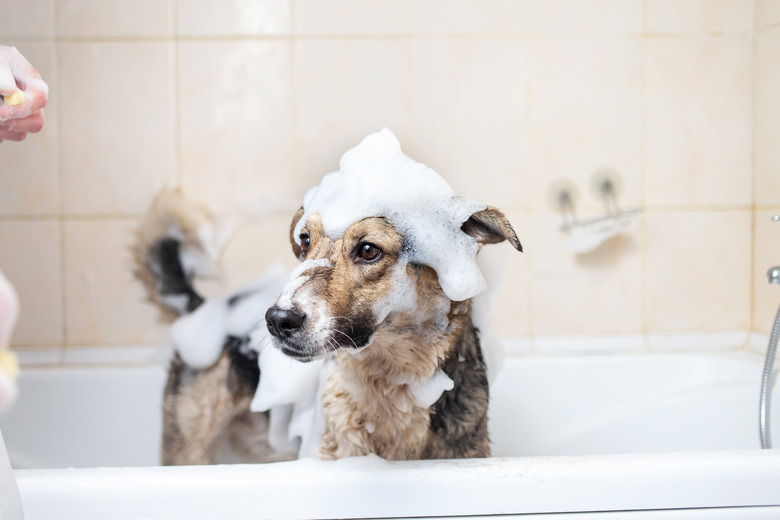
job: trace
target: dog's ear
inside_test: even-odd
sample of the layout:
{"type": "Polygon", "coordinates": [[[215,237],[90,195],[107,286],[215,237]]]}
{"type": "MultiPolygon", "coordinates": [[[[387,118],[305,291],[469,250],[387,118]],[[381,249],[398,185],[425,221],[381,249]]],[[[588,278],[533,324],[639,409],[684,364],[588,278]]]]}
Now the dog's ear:
{"type": "Polygon", "coordinates": [[[304,213],[304,209],[302,206],[296,213],[293,218],[290,228],[290,240],[292,247],[294,253],[296,257],[300,259],[301,255],[301,249],[300,245],[298,241],[298,237],[294,236],[295,229],[298,222],[302,217],[304,213]]]}
{"type": "Polygon", "coordinates": [[[500,243],[506,239],[517,250],[521,252],[524,251],[515,231],[503,213],[496,208],[488,206],[486,209],[475,213],[461,226],[462,231],[474,238],[480,245],[500,243]]]}

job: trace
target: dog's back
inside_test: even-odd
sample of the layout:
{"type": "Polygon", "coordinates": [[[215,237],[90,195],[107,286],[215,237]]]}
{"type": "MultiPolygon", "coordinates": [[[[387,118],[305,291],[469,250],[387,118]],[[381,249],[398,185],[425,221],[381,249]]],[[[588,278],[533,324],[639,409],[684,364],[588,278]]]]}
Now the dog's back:
{"type": "Polygon", "coordinates": [[[290,459],[294,455],[274,451],[267,442],[268,413],[250,413],[250,406],[260,376],[256,351],[249,347],[249,328],[233,335],[218,329],[216,334],[196,335],[203,327],[215,331],[206,312],[201,320],[197,314],[209,305],[231,307],[244,295],[225,301],[206,302],[194,288],[193,279],[196,273],[210,270],[213,253],[205,242],[204,229],[208,230],[212,217],[208,210],[186,197],[179,190],[164,190],[156,197],[138,231],[132,249],[135,261],[135,275],[146,289],[149,300],[157,306],[163,319],[174,322],[173,329],[192,329],[195,334],[179,334],[194,345],[178,345],[170,364],[163,402],[163,424],[162,463],[166,465],[195,464],[211,464],[219,461],[264,462],[290,459]]]}

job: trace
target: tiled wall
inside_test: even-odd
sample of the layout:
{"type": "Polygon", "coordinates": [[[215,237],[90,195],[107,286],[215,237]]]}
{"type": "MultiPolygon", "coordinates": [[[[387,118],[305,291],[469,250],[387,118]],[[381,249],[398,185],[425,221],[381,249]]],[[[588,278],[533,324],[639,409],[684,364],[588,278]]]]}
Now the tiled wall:
{"type": "Polygon", "coordinates": [[[772,221],[771,216],[780,215],[780,95],[780,5],[778,1],[756,3],[757,19],[754,42],[755,82],[754,97],[755,118],[754,129],[754,201],[755,205],[754,220],[754,304],[753,329],[769,334],[780,303],[780,285],[768,285],[766,273],[771,266],[780,265],[780,221],[772,221]]]}
{"type": "Polygon", "coordinates": [[[530,349],[541,349],[554,337],[653,337],[692,332],[768,331],[780,288],[767,286],[762,272],[780,261],[780,225],[767,220],[780,206],[780,0],[82,0],[0,0],[0,43],[16,45],[38,68],[52,89],[45,130],[22,143],[0,143],[0,265],[22,294],[23,314],[13,342],[21,350],[158,344],[166,335],[129,274],[127,247],[132,230],[154,193],[165,184],[178,184],[218,209],[263,215],[244,226],[227,251],[225,285],[233,286],[261,272],[273,259],[295,265],[286,241],[287,226],[304,190],[337,166],[338,156],[368,133],[386,126],[395,130],[408,154],[440,171],[459,193],[503,208],[516,226],[527,253],[508,256],[505,286],[497,302],[495,324],[501,336],[517,338],[530,349]],[[597,216],[603,208],[588,186],[595,171],[605,168],[620,172],[622,207],[644,209],[640,225],[590,255],[573,256],[558,228],[562,219],[547,201],[550,184],[567,178],[579,188],[578,215],[597,216]]]}

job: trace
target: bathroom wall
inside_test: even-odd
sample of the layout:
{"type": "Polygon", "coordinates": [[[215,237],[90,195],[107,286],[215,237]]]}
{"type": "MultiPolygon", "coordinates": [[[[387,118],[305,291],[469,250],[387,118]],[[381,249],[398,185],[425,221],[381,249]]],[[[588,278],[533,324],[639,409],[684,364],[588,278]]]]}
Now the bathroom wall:
{"type": "Polygon", "coordinates": [[[45,130],[21,143],[0,143],[0,265],[19,290],[24,310],[13,341],[27,362],[58,363],[69,356],[100,357],[100,348],[158,345],[167,335],[130,273],[127,243],[151,198],[163,185],[180,185],[218,210],[251,217],[227,248],[224,279],[203,286],[212,294],[249,280],[274,261],[295,265],[286,238],[289,220],[305,190],[338,165],[338,157],[368,133],[387,126],[396,132],[408,154],[439,171],[459,193],[502,208],[516,227],[527,253],[507,255],[507,274],[495,308],[495,327],[516,352],[548,352],[565,345],[579,348],[665,349],[689,346],[686,334],[714,334],[713,347],[740,346],[751,329],[766,333],[780,293],[761,278],[768,265],[780,263],[780,226],[767,218],[780,210],[780,103],[774,95],[780,87],[780,1],[724,0],[169,0],[0,0],[0,43],[16,45],[38,68],[51,87],[45,130]],[[641,223],[588,256],[571,255],[548,194],[551,183],[566,178],[579,189],[577,215],[583,219],[604,212],[590,185],[593,173],[606,167],[620,174],[622,208],[643,208],[641,223]]]}
{"type": "Polygon", "coordinates": [[[754,97],[754,162],[754,300],[753,329],[768,334],[771,330],[773,321],[780,305],[780,285],[768,285],[766,273],[770,267],[780,265],[780,221],[772,221],[771,216],[780,215],[780,100],[777,95],[780,91],[780,1],[756,3],[756,25],[754,41],[755,80],[754,97]]]}

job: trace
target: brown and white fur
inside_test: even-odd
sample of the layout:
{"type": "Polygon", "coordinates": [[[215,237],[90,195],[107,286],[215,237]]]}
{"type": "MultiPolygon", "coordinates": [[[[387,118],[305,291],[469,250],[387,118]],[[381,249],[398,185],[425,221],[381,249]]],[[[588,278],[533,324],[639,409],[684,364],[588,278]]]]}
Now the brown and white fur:
{"type": "MultiPolygon", "coordinates": [[[[366,218],[355,223],[336,241],[326,236],[319,214],[310,215],[298,237],[292,234],[304,212],[300,209],[291,226],[291,240],[294,252],[303,263],[265,318],[275,343],[286,355],[302,361],[331,356],[336,361],[324,387],[322,398],[325,423],[319,456],[326,459],[373,454],[396,460],[490,456],[490,447],[487,427],[488,381],[479,334],[472,321],[471,300],[453,302],[445,295],[432,268],[403,261],[405,238],[384,218],[366,218]],[[452,390],[442,392],[432,405],[420,402],[413,389],[431,380],[441,370],[454,382],[452,390]],[[399,286],[412,291],[410,298],[387,308],[388,302],[398,301],[399,286]]],[[[518,250],[523,251],[515,232],[501,211],[490,207],[471,216],[461,229],[481,245],[508,241],[518,250]]]]}
{"type": "MultiPolygon", "coordinates": [[[[472,322],[470,301],[453,302],[443,293],[433,268],[403,262],[405,239],[385,218],[369,218],[353,224],[339,240],[328,239],[316,214],[309,218],[300,236],[291,237],[294,252],[303,263],[274,306],[266,314],[267,324],[276,344],[285,354],[303,361],[329,356],[336,360],[321,395],[325,421],[319,456],[330,459],[374,453],[388,459],[483,457],[490,454],[487,426],[488,382],[479,333],[472,322]],[[441,371],[453,381],[453,389],[444,392],[429,406],[421,405],[415,394],[415,385],[423,384],[441,371]],[[400,285],[411,291],[412,301],[388,310],[385,301],[397,295],[400,285]]],[[[249,403],[261,377],[255,353],[245,348],[249,337],[226,337],[220,358],[210,367],[196,369],[187,365],[178,354],[172,360],[164,396],[163,464],[206,464],[219,462],[224,444],[231,444],[243,462],[264,462],[293,459],[294,454],[277,452],[267,443],[268,414],[250,412],[249,403]]],[[[199,248],[198,230],[212,217],[204,208],[184,198],[180,192],[163,192],[154,202],[135,243],[136,274],[167,319],[197,310],[204,300],[192,286],[193,273],[182,260],[182,248],[199,248]]],[[[488,208],[469,217],[461,229],[481,245],[509,241],[517,250],[522,250],[514,230],[500,210],[488,208]]],[[[291,233],[304,212],[300,211],[293,220],[291,233]]],[[[228,305],[243,296],[239,294],[228,300],[228,305]]]]}
{"type": "MultiPolygon", "coordinates": [[[[214,364],[206,368],[190,366],[176,353],[170,364],[163,402],[163,434],[161,460],[164,465],[212,464],[219,462],[270,462],[294,458],[294,454],[278,452],[271,448],[267,440],[268,413],[251,413],[250,404],[260,377],[256,352],[248,348],[249,335],[225,337],[221,353],[214,364]]],[[[193,286],[194,268],[185,261],[182,253],[186,250],[189,256],[208,256],[202,230],[215,220],[213,215],[203,206],[184,196],[180,190],[163,190],[156,198],[137,232],[132,251],[135,261],[134,275],[145,287],[149,300],[157,305],[164,320],[169,321],[198,309],[205,302],[193,286]]],[[[240,293],[228,299],[226,305],[231,306],[247,294],[240,293]]]]}

